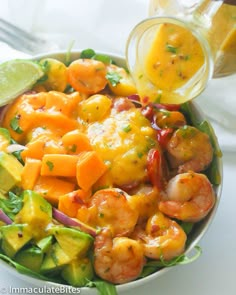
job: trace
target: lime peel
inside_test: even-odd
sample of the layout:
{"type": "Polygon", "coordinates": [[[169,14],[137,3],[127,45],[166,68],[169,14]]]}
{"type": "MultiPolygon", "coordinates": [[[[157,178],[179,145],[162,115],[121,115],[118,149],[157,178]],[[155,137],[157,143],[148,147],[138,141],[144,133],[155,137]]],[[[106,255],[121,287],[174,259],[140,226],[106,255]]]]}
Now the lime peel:
{"type": "Polygon", "coordinates": [[[33,61],[27,60],[22,60],[16,59],[18,60],[11,60],[4,63],[0,64],[0,106],[6,105],[13,101],[16,97],[20,95],[26,91],[30,90],[35,83],[44,75],[44,73],[40,65],[33,61]]]}

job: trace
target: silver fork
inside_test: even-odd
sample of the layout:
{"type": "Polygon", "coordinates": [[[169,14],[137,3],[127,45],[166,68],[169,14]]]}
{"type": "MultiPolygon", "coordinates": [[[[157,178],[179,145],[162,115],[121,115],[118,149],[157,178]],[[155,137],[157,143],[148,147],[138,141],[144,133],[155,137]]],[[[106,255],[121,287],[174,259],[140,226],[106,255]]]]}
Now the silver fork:
{"type": "Polygon", "coordinates": [[[2,41],[6,43],[15,49],[32,55],[35,54],[41,53],[54,50],[58,50],[59,48],[57,45],[47,40],[45,40],[41,38],[36,37],[29,33],[1,18],[0,19],[0,41],[2,41]]]}

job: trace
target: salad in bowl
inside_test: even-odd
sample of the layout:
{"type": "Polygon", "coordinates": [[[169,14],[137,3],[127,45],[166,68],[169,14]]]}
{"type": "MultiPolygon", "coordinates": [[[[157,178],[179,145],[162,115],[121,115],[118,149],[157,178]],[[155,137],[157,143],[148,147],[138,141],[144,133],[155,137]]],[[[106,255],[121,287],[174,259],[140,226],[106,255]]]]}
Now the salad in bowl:
{"type": "MultiPolygon", "coordinates": [[[[148,98],[140,98],[123,58],[105,54],[97,54],[92,48],[78,52],[67,53],[63,52],[39,56],[25,63],[38,69],[41,75],[9,103],[1,108],[0,151],[0,266],[15,269],[27,278],[32,277],[33,282],[39,285],[78,287],[91,294],[96,286],[101,294],[111,294],[139,285],[165,272],[170,266],[191,262],[202,252],[197,245],[212,220],[220,199],[222,170],[221,153],[212,127],[204,118],[200,110],[191,102],[179,105],[161,104],[157,101],[149,102],[148,98]],[[193,258],[187,254],[195,248],[196,254],[193,258]]],[[[25,61],[14,61],[19,64],[25,61]]]]}

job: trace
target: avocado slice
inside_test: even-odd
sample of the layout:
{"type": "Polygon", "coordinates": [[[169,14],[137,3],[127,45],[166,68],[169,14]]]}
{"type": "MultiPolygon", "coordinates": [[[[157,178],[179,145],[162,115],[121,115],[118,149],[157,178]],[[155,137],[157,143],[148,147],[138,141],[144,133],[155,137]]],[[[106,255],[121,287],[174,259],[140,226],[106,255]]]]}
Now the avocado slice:
{"type": "Polygon", "coordinates": [[[2,151],[6,151],[7,148],[10,144],[11,139],[10,132],[5,128],[0,128],[0,150],[2,151]]]}
{"type": "Polygon", "coordinates": [[[29,225],[32,229],[33,237],[36,239],[40,239],[46,236],[46,228],[48,224],[52,221],[52,208],[50,204],[39,194],[29,190],[25,190],[23,194],[23,206],[19,213],[15,216],[15,222],[18,223],[25,223],[29,225]]]}
{"type": "Polygon", "coordinates": [[[70,258],[72,259],[85,257],[91,246],[93,242],[93,238],[88,234],[75,229],[65,227],[55,226],[50,229],[50,233],[53,234],[57,241],[61,247],[70,258]]]}
{"type": "Polygon", "coordinates": [[[23,166],[14,156],[3,151],[0,151],[0,188],[3,193],[7,192],[12,188],[18,183],[21,181],[21,175],[23,167],[23,166]]]}
{"type": "Polygon", "coordinates": [[[71,262],[71,258],[67,255],[58,243],[56,242],[57,243],[53,244],[49,252],[48,252],[43,260],[41,267],[41,272],[44,273],[49,273],[57,271],[61,269],[62,267],[71,262]]]}
{"type": "Polygon", "coordinates": [[[41,250],[43,253],[47,253],[51,248],[53,241],[53,236],[51,235],[49,236],[48,236],[39,240],[36,244],[41,250]]]}
{"type": "Polygon", "coordinates": [[[43,255],[44,257],[42,250],[36,247],[29,247],[31,248],[21,250],[17,253],[14,259],[15,261],[24,266],[32,270],[32,271],[39,272],[40,270],[43,259],[43,255]]]}
{"type": "Polygon", "coordinates": [[[93,267],[91,261],[87,258],[83,258],[81,259],[73,260],[71,263],[65,266],[61,273],[62,277],[71,285],[76,287],[80,287],[85,286],[88,282],[92,280],[94,275],[93,271],[93,267]]]}
{"type": "Polygon", "coordinates": [[[4,253],[11,258],[13,258],[18,251],[32,239],[32,235],[27,224],[13,224],[9,225],[1,226],[0,230],[2,234],[2,243],[1,247],[4,253]]]}

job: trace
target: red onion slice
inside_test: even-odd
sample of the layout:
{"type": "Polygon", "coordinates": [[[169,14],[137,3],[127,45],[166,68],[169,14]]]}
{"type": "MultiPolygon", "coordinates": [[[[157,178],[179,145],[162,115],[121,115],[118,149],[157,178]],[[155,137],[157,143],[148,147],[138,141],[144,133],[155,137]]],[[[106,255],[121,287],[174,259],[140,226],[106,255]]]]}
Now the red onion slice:
{"type": "Polygon", "coordinates": [[[64,225],[70,227],[76,227],[80,229],[82,231],[89,234],[94,237],[98,234],[98,232],[97,230],[82,222],[78,220],[72,218],[68,216],[62,212],[55,208],[53,208],[53,216],[56,220],[60,222],[64,225]]]}
{"type": "Polygon", "coordinates": [[[8,225],[13,223],[13,221],[6,215],[2,209],[0,209],[0,220],[7,224],[8,225]]]}

